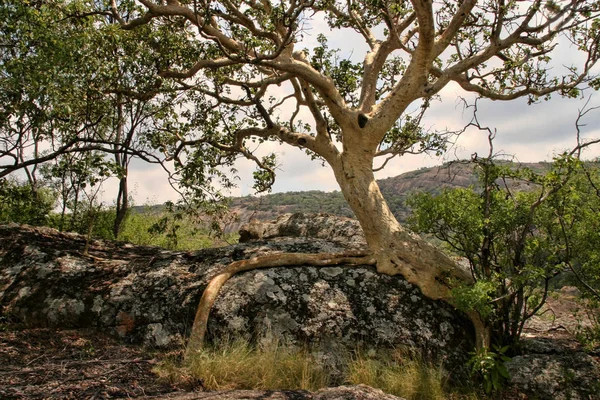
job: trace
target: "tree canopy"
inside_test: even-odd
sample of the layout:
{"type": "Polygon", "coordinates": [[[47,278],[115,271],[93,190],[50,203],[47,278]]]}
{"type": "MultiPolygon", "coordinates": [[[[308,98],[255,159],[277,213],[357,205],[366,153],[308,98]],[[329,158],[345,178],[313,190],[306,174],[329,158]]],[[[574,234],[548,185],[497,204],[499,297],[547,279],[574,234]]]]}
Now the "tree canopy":
{"type": "MultiPolygon", "coordinates": [[[[343,170],[345,159],[360,155],[379,168],[391,157],[428,150],[442,151],[445,136],[423,130],[418,124],[431,99],[450,82],[458,83],[464,90],[490,99],[508,100],[527,96],[532,102],[556,92],[566,96],[577,96],[582,85],[598,85],[597,76],[589,74],[597,61],[598,2],[591,1],[463,1],[372,1],[364,2],[306,1],[275,2],[263,1],[80,1],[47,0],[28,3],[7,3],[3,9],[3,116],[4,147],[1,158],[14,161],[2,164],[0,174],[6,174],[65,152],[99,148],[108,153],[129,152],[152,162],[173,161],[180,175],[179,184],[192,190],[209,187],[220,172],[217,166],[230,165],[237,154],[253,160],[258,164],[256,189],[269,189],[277,163],[273,156],[255,157],[252,143],[271,139],[299,147],[330,164],[334,170],[343,170]],[[132,107],[159,107],[128,123],[130,127],[141,124],[143,146],[120,136],[114,122],[123,97],[128,97],[132,107]],[[305,49],[303,39],[312,34],[312,24],[323,21],[332,30],[348,31],[353,43],[346,49],[332,48],[325,34],[317,34],[318,46],[305,49]],[[551,58],[568,46],[573,64],[558,68],[551,58]],[[17,153],[16,149],[31,148],[28,155],[17,153]],[[51,142],[51,150],[34,150],[51,142]],[[350,54],[354,48],[364,49],[364,54],[350,54]]],[[[228,186],[225,174],[220,183],[228,186]]]]}
{"type": "MultiPolygon", "coordinates": [[[[1,97],[0,176],[73,152],[98,150],[108,154],[133,156],[175,168],[172,177],[181,188],[202,201],[219,186],[227,187],[233,183],[228,170],[239,156],[256,162],[255,189],[270,189],[278,162],[272,154],[260,157],[254,153],[260,142],[274,141],[301,148],[311,156],[330,166],[345,198],[362,227],[379,272],[392,275],[401,274],[431,298],[452,301],[452,280],[472,282],[472,276],[459,269],[450,259],[403,228],[393,216],[373,176],[391,158],[413,152],[444,151],[448,135],[423,129],[420,122],[432,99],[452,81],[467,92],[493,100],[528,99],[531,103],[554,94],[577,98],[582,88],[600,86],[595,70],[599,56],[600,1],[433,0],[290,0],[286,1],[252,0],[40,0],[2,3],[1,97]],[[349,33],[347,43],[330,43],[325,33],[317,35],[317,44],[308,49],[303,41],[321,21],[331,30],[349,33]],[[562,51],[570,52],[568,63],[555,59],[562,51]],[[135,136],[125,135],[126,129],[140,133],[135,136]]],[[[114,162],[123,170],[127,163],[117,157],[114,162]]],[[[478,315],[471,315],[478,327],[478,315]]],[[[478,336],[480,346],[486,338],[478,336]]]]}

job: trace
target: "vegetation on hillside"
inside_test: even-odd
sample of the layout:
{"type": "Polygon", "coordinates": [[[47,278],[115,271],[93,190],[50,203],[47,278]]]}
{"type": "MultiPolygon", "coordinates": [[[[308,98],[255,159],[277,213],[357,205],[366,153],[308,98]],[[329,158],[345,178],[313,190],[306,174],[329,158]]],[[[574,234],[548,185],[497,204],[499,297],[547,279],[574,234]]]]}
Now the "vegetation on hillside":
{"type": "Polygon", "coordinates": [[[114,236],[114,223],[118,213],[114,207],[105,207],[95,202],[91,203],[83,201],[75,207],[71,203],[57,212],[57,205],[62,204],[57,199],[60,195],[50,186],[42,186],[35,190],[27,183],[9,179],[0,179],[0,223],[20,223],[38,226],[45,226],[64,231],[74,232],[86,235],[90,238],[124,241],[139,245],[157,246],[173,250],[193,250],[202,248],[222,246],[233,243],[237,240],[237,233],[223,234],[212,228],[209,217],[179,210],[172,205],[163,205],[155,208],[150,206],[142,207],[132,210],[126,215],[118,236],[114,236]]]}

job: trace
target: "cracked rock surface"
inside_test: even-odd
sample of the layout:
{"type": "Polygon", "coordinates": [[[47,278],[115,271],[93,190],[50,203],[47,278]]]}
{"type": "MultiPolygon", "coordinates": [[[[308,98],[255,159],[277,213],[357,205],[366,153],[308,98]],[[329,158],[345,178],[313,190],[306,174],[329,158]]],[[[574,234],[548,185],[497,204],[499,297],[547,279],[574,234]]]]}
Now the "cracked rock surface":
{"type": "Polygon", "coordinates": [[[506,364],[510,375],[510,383],[521,392],[542,400],[577,400],[600,399],[600,364],[597,355],[589,354],[576,347],[558,340],[550,340],[542,338],[523,339],[523,354],[515,357],[506,364]]]}
{"type": "Polygon", "coordinates": [[[187,394],[161,397],[161,399],[188,400],[198,400],[202,399],[221,400],[405,400],[402,398],[385,393],[380,390],[363,385],[358,385],[354,386],[344,386],[322,389],[312,393],[304,391],[261,391],[241,390],[231,391],[187,394]]]}
{"type": "MultiPolygon", "coordinates": [[[[113,334],[127,342],[160,346],[180,345],[188,335],[199,299],[210,278],[232,261],[279,252],[340,252],[355,247],[355,242],[326,234],[327,238],[277,237],[220,248],[186,252],[178,252],[114,242],[92,241],[88,255],[83,255],[85,240],[82,236],[57,232],[51,229],[12,225],[0,226],[0,311],[3,318],[30,326],[72,328],[92,327],[113,334]]],[[[320,344],[327,355],[331,349],[353,347],[360,341],[366,346],[401,346],[422,351],[451,365],[461,365],[473,347],[472,327],[468,319],[445,303],[424,298],[418,289],[401,278],[380,275],[370,266],[309,267],[302,266],[249,271],[233,277],[222,289],[209,320],[208,339],[240,335],[257,341],[274,335],[287,341],[300,344],[320,344]]]]}

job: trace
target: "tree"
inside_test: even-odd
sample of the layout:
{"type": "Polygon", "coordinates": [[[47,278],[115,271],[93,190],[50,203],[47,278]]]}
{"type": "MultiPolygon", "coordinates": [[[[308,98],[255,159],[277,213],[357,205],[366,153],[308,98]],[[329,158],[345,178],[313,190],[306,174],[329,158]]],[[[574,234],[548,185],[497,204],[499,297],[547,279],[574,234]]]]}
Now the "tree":
{"type": "Polygon", "coordinates": [[[580,111],[576,124],[578,143],[573,150],[557,155],[553,162],[536,168],[520,166],[509,160],[502,160],[494,153],[493,142],[496,132],[481,126],[476,115],[478,107],[474,104],[475,115],[469,125],[488,132],[489,152],[485,158],[474,154],[468,164],[472,165],[479,179],[478,187],[445,190],[440,194],[418,193],[410,198],[407,204],[414,209],[410,224],[416,232],[427,234],[442,242],[450,252],[466,261],[474,280],[472,285],[459,284],[452,289],[454,302],[460,309],[475,311],[484,318],[486,325],[491,327],[493,340],[498,348],[513,348],[518,342],[526,321],[537,313],[545,303],[551,280],[566,272],[574,274],[582,288],[591,295],[598,295],[598,281],[597,250],[593,238],[597,237],[597,172],[594,164],[581,161],[582,149],[599,143],[600,139],[583,140],[580,134],[581,118],[594,108],[580,111]]]}
{"type": "Polygon", "coordinates": [[[563,267],[569,273],[573,275],[573,281],[581,288],[583,296],[592,300],[596,305],[600,304],[600,250],[597,245],[600,233],[600,170],[597,162],[578,163],[574,166],[575,170],[573,178],[557,194],[552,200],[551,207],[551,214],[547,218],[553,222],[543,227],[560,245],[563,255],[563,267]]]}
{"type": "MultiPolygon", "coordinates": [[[[245,0],[193,1],[150,1],[96,1],[89,10],[79,15],[110,15],[122,29],[134,31],[140,43],[147,39],[156,59],[154,84],[131,89],[137,94],[160,97],[177,90],[184,96],[176,123],[183,122],[179,129],[157,130],[147,135],[151,144],[173,162],[179,176],[179,184],[202,199],[217,179],[226,184],[231,182],[219,166],[231,166],[238,155],[256,162],[256,189],[267,190],[273,182],[276,163],[274,156],[256,157],[250,143],[271,140],[301,148],[331,167],[343,194],[364,230],[371,253],[358,261],[376,263],[378,272],[392,275],[399,274],[420,287],[426,296],[452,302],[450,280],[472,281],[472,277],[456,267],[449,258],[403,228],[393,216],[375,181],[374,170],[383,167],[389,158],[412,152],[444,150],[445,136],[423,130],[418,124],[431,99],[452,81],[467,91],[495,100],[509,100],[527,96],[531,102],[557,92],[565,96],[577,96],[580,85],[600,83],[590,72],[598,61],[598,2],[574,0],[561,2],[535,0],[531,2],[496,0],[435,1],[427,0],[374,1],[296,0],[277,2],[245,0]],[[330,48],[324,35],[319,37],[319,46],[311,50],[298,48],[313,19],[326,20],[331,29],[357,32],[368,49],[362,63],[341,57],[338,50],[330,48]],[[553,75],[551,56],[560,41],[570,42],[583,57],[579,65],[568,66],[563,75],[553,75]]],[[[476,314],[471,314],[480,348],[488,343],[486,331],[476,314]]],[[[238,265],[238,269],[285,263],[265,260],[238,265]]],[[[192,329],[191,348],[202,342],[203,328],[192,329]]],[[[202,302],[197,321],[203,320],[210,301],[202,302]]],[[[312,258],[314,263],[338,262],[325,256],[312,258]]],[[[287,261],[301,263],[300,257],[292,254],[287,261]]]]}
{"type": "MultiPolygon", "coordinates": [[[[418,123],[431,98],[450,82],[456,82],[465,90],[494,100],[508,100],[527,96],[532,102],[556,92],[566,96],[577,96],[579,84],[598,82],[589,72],[598,60],[598,27],[599,3],[591,1],[438,1],[423,0],[350,2],[322,1],[261,2],[237,0],[180,2],[176,0],[161,2],[138,0],[145,8],[127,19],[118,15],[119,5],[111,8],[123,28],[127,30],[158,23],[169,23],[198,47],[193,66],[172,64],[160,71],[159,77],[179,82],[197,102],[184,116],[190,121],[189,135],[164,136],[162,140],[183,176],[182,184],[193,187],[207,182],[206,174],[213,168],[214,152],[224,155],[238,153],[257,162],[262,186],[268,186],[273,180],[274,159],[258,159],[248,148],[252,140],[274,140],[302,148],[331,167],[343,194],[361,224],[380,273],[401,274],[431,298],[451,300],[449,278],[470,281],[470,275],[462,273],[448,258],[401,227],[388,208],[374,179],[374,160],[402,155],[412,151],[437,150],[443,148],[443,138],[420,129],[418,123]],[[368,47],[363,63],[341,58],[337,50],[330,49],[324,36],[319,37],[320,45],[312,50],[300,49],[297,44],[305,33],[308,21],[318,17],[325,19],[331,29],[346,29],[358,32],[368,47]],[[573,43],[584,57],[581,65],[569,67],[563,76],[552,76],[551,57],[560,37],[573,43]],[[422,105],[416,115],[405,114],[416,101],[422,105]],[[287,95],[274,97],[274,88],[287,89],[287,95]],[[300,116],[311,119],[308,124],[300,120],[300,116]]],[[[486,346],[485,329],[479,327],[478,346],[486,346]]]]}
{"type": "Polygon", "coordinates": [[[587,345],[596,346],[600,341],[600,250],[597,245],[600,238],[600,170],[598,165],[599,159],[594,163],[582,163],[577,165],[577,174],[571,182],[562,189],[552,205],[552,215],[554,223],[545,228],[561,246],[564,257],[564,267],[567,276],[571,277],[570,281],[581,289],[587,315],[592,322],[591,326],[581,326],[577,337],[587,345]]]}
{"type": "Polygon", "coordinates": [[[570,154],[563,154],[539,172],[508,162],[495,160],[491,157],[479,158],[472,164],[480,177],[480,187],[445,190],[439,196],[421,192],[410,199],[409,204],[413,207],[412,226],[417,232],[431,235],[442,242],[450,252],[466,261],[475,281],[474,285],[458,285],[453,290],[454,303],[463,310],[476,310],[492,329],[492,337],[498,348],[506,346],[514,347],[518,342],[526,321],[537,313],[545,303],[552,280],[565,274],[573,275],[576,282],[589,297],[599,299],[597,238],[598,234],[597,198],[587,178],[598,179],[597,172],[591,172],[594,168],[570,154]],[[528,183],[529,190],[517,190],[521,183],[528,183]]]}
{"type": "MultiPolygon", "coordinates": [[[[156,33],[148,29],[127,32],[117,28],[109,12],[93,13],[95,3],[87,1],[40,0],[31,2],[7,1],[0,3],[0,147],[0,178],[21,170],[25,172],[34,189],[39,166],[59,159],[85,157],[86,153],[99,152],[103,157],[91,157],[101,164],[105,158],[113,158],[115,176],[119,178],[119,184],[113,233],[117,236],[128,208],[127,172],[131,158],[138,158],[153,163],[162,163],[161,159],[149,150],[148,136],[155,130],[165,131],[176,125],[173,110],[177,105],[176,94],[150,95],[156,83],[157,66],[167,58],[154,43],[156,33]]],[[[82,170],[69,162],[62,162],[63,173],[78,173],[82,170]]],[[[178,57],[182,55],[176,53],[168,56],[178,57]]],[[[174,35],[171,44],[178,42],[174,35]]]]}
{"type": "Polygon", "coordinates": [[[118,167],[104,156],[101,152],[84,152],[80,153],[70,153],[59,156],[51,162],[43,164],[41,169],[45,184],[53,188],[57,194],[58,200],[57,205],[60,209],[60,214],[54,225],[61,231],[67,230],[87,234],[92,227],[94,208],[98,208],[97,201],[97,195],[103,184],[108,178],[115,175],[118,167]]]}

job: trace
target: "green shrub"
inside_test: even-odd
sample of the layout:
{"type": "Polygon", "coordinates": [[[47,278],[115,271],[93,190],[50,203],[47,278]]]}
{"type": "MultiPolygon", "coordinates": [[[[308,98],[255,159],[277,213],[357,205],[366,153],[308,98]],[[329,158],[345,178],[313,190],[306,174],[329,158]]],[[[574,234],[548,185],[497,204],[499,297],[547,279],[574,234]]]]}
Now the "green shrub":
{"type": "Polygon", "coordinates": [[[55,202],[55,193],[46,188],[41,188],[35,189],[29,184],[19,182],[13,179],[0,179],[0,223],[14,222],[39,226],[47,224],[48,218],[55,202]]]}

